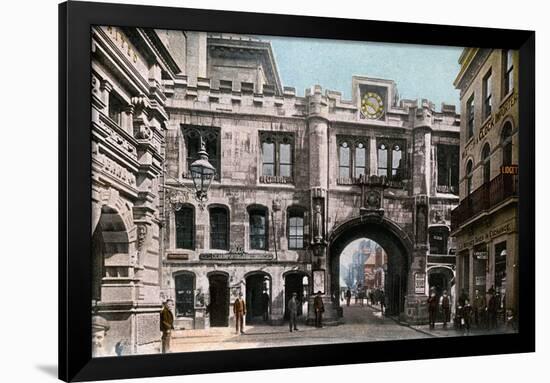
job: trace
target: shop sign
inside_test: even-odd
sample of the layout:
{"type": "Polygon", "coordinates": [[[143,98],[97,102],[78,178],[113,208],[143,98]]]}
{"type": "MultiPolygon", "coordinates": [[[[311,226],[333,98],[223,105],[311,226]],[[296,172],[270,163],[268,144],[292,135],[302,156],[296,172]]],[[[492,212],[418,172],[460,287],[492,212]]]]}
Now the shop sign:
{"type": "Polygon", "coordinates": [[[418,294],[425,294],[426,283],[426,278],[424,273],[415,273],[415,279],[414,277],[415,283],[415,293],[418,294]]]}
{"type": "Polygon", "coordinates": [[[487,251],[476,251],[478,252],[474,252],[474,257],[479,260],[486,260],[488,258],[488,254],[487,251]]]}
{"type": "Polygon", "coordinates": [[[508,165],[504,166],[504,165],[500,167],[500,172],[501,174],[510,175],[518,175],[519,173],[519,169],[518,165],[508,165]]]}

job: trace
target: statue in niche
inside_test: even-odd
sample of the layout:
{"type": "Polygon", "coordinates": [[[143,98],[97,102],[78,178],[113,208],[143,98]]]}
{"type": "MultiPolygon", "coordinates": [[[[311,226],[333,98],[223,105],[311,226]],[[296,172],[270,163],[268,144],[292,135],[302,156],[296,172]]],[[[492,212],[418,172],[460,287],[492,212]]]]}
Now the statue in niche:
{"type": "Polygon", "coordinates": [[[315,204],[313,215],[313,226],[314,242],[317,243],[321,243],[323,240],[323,215],[321,209],[321,205],[318,203],[315,204]]]}

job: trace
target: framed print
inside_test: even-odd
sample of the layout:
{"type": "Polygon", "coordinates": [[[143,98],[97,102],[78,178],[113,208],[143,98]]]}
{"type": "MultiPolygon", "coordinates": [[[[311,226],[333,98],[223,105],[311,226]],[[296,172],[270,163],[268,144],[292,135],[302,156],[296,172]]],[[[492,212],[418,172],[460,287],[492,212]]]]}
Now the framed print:
{"type": "Polygon", "coordinates": [[[59,347],[60,379],[71,381],[122,378],[534,351],[534,71],[534,32],[477,28],[77,2],[60,4],[60,340],[59,347]],[[377,353],[357,352],[376,347],[377,353]]]}

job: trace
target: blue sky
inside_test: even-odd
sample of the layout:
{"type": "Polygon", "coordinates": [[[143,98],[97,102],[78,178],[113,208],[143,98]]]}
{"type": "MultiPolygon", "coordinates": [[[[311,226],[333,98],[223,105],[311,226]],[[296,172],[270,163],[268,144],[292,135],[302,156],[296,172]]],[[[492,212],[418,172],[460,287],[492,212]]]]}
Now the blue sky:
{"type": "Polygon", "coordinates": [[[351,99],[351,81],[353,74],[377,78],[390,79],[395,81],[401,98],[414,99],[426,98],[434,102],[438,111],[442,102],[455,104],[459,111],[459,92],[452,86],[459,69],[458,59],[463,48],[455,47],[413,45],[317,39],[267,36],[260,36],[261,39],[271,41],[283,85],[295,87],[298,95],[303,96],[305,89],[317,83],[325,89],[341,91],[344,99],[351,99]]]}

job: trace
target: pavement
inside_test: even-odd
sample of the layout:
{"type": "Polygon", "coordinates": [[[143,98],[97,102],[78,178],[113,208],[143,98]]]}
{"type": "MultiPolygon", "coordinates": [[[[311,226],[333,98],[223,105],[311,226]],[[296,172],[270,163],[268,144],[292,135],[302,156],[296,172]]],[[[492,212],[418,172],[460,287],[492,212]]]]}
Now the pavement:
{"type": "Polygon", "coordinates": [[[173,332],[172,345],[172,352],[185,352],[253,348],[294,346],[339,343],[380,341],[387,340],[429,338],[435,335],[421,331],[410,326],[405,326],[392,319],[382,316],[379,310],[369,306],[352,305],[344,308],[344,324],[319,328],[304,325],[305,318],[298,322],[298,331],[290,332],[287,324],[279,326],[274,326],[259,324],[245,326],[245,334],[237,335],[234,328],[213,328],[198,330],[181,330],[173,332]]]}

